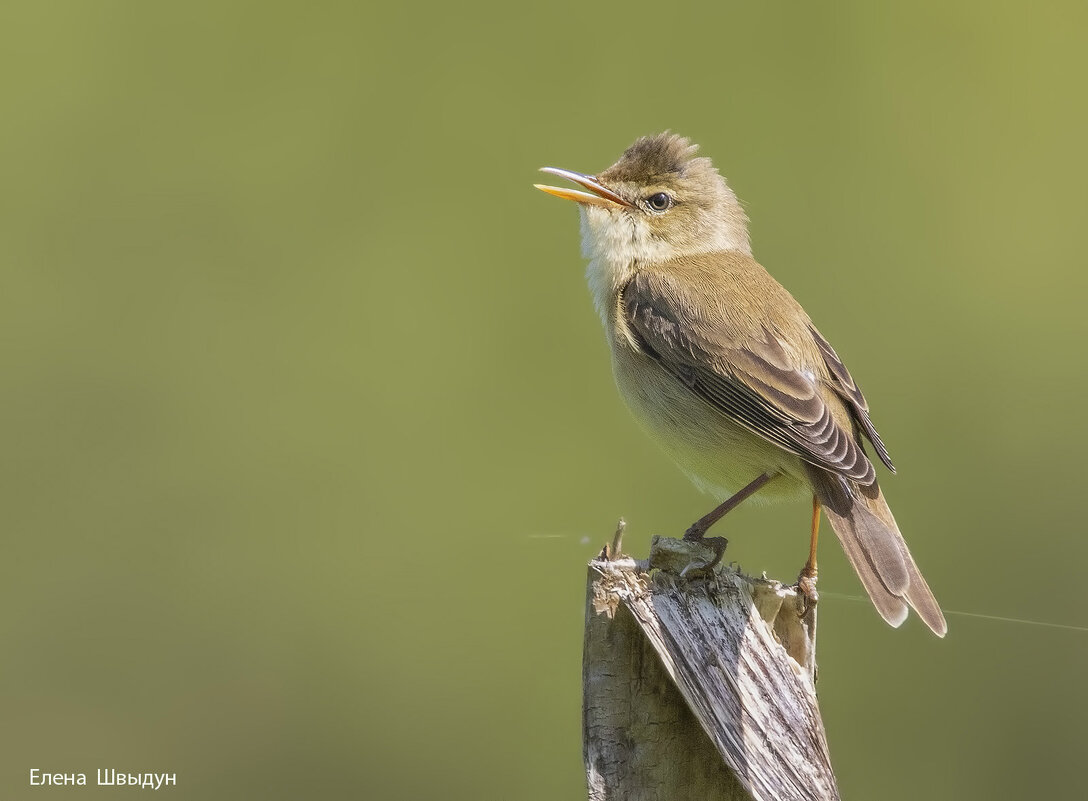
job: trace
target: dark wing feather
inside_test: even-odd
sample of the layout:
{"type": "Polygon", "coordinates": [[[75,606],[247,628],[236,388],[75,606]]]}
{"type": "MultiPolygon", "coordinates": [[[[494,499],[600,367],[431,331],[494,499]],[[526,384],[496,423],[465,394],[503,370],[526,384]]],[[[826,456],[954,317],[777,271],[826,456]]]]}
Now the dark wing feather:
{"type": "Polygon", "coordinates": [[[705,328],[680,323],[692,314],[679,296],[659,291],[643,272],[631,279],[621,292],[620,307],[643,349],[705,401],[743,427],[812,464],[867,486],[875,480],[875,471],[852,432],[839,426],[820,394],[815,378],[796,369],[773,333],[763,327],[761,337],[750,339],[740,346],[720,336],[711,341],[697,333],[705,328]]]}
{"type": "Polygon", "coordinates": [[[894,473],[895,469],[888,452],[869,416],[867,401],[845,366],[832,347],[814,326],[808,326],[822,354],[825,362],[837,383],[836,389],[838,393],[848,404],[861,429],[872,444],[882,462],[894,473]]]}

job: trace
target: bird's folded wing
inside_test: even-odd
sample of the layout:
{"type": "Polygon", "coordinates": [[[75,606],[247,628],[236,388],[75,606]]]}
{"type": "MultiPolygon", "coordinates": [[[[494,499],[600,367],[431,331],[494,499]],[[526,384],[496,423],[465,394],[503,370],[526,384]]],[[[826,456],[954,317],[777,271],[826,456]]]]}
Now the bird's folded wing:
{"type": "Polygon", "coordinates": [[[873,446],[881,460],[892,473],[896,471],[888,452],[869,416],[868,404],[860,389],[833,348],[814,326],[809,325],[808,329],[817,345],[826,364],[836,382],[836,391],[849,405],[855,419],[873,446]]]}
{"type": "MultiPolygon", "coordinates": [[[[742,333],[730,325],[729,314],[718,313],[715,319],[706,319],[707,310],[717,308],[710,299],[700,297],[698,288],[677,279],[643,271],[631,279],[622,290],[619,309],[636,340],[647,353],[706,402],[739,425],[808,462],[867,486],[875,480],[875,471],[851,429],[840,425],[821,392],[818,375],[796,363],[767,324],[742,333]]],[[[843,403],[837,395],[825,387],[834,403],[843,403]]],[[[830,374],[841,381],[833,366],[830,374]]]]}

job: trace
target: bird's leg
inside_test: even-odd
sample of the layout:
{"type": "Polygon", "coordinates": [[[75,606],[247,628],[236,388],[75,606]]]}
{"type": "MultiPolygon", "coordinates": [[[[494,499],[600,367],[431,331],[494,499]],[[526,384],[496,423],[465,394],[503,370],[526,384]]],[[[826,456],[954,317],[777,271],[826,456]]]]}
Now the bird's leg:
{"type": "Polygon", "coordinates": [[[705,567],[710,570],[720,561],[724,554],[728,542],[726,538],[720,537],[705,538],[705,534],[711,526],[766,484],[772,477],[763,473],[714,509],[691,525],[682,537],[686,541],[703,542],[713,548],[716,553],[714,560],[705,567]]]}
{"type": "Polygon", "coordinates": [[[821,509],[821,505],[818,497],[814,495],[813,499],[811,528],[810,551],[808,560],[803,567],[798,579],[798,589],[802,594],[804,602],[802,609],[802,616],[819,601],[816,589],[817,573],[817,546],[821,509]]]}
{"type": "Polygon", "coordinates": [[[704,535],[711,526],[761,488],[771,479],[765,472],[735,493],[709,513],[697,521],[685,532],[684,539],[690,541],[698,541],[704,539],[704,535]]]}

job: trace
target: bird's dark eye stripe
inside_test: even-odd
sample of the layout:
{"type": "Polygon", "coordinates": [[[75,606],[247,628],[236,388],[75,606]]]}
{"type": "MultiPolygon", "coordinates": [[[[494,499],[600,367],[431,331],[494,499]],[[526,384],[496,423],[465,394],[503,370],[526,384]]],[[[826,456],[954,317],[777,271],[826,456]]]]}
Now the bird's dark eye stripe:
{"type": "Polygon", "coordinates": [[[646,199],[646,203],[651,210],[658,211],[663,211],[668,209],[673,203],[671,196],[664,192],[660,192],[652,195],[646,199]]]}

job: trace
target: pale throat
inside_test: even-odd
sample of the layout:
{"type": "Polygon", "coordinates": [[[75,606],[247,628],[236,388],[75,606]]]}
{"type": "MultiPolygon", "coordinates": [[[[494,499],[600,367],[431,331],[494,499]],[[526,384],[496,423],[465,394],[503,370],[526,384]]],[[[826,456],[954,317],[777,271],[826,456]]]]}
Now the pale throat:
{"type": "Polygon", "coordinates": [[[727,224],[716,226],[694,247],[679,249],[671,242],[653,235],[650,226],[641,219],[629,213],[608,211],[594,206],[580,206],[580,213],[583,256],[589,260],[586,275],[595,307],[608,330],[608,314],[614,303],[615,296],[637,271],[639,265],[655,264],[680,256],[735,250],[751,254],[746,231],[739,237],[727,224]]]}

